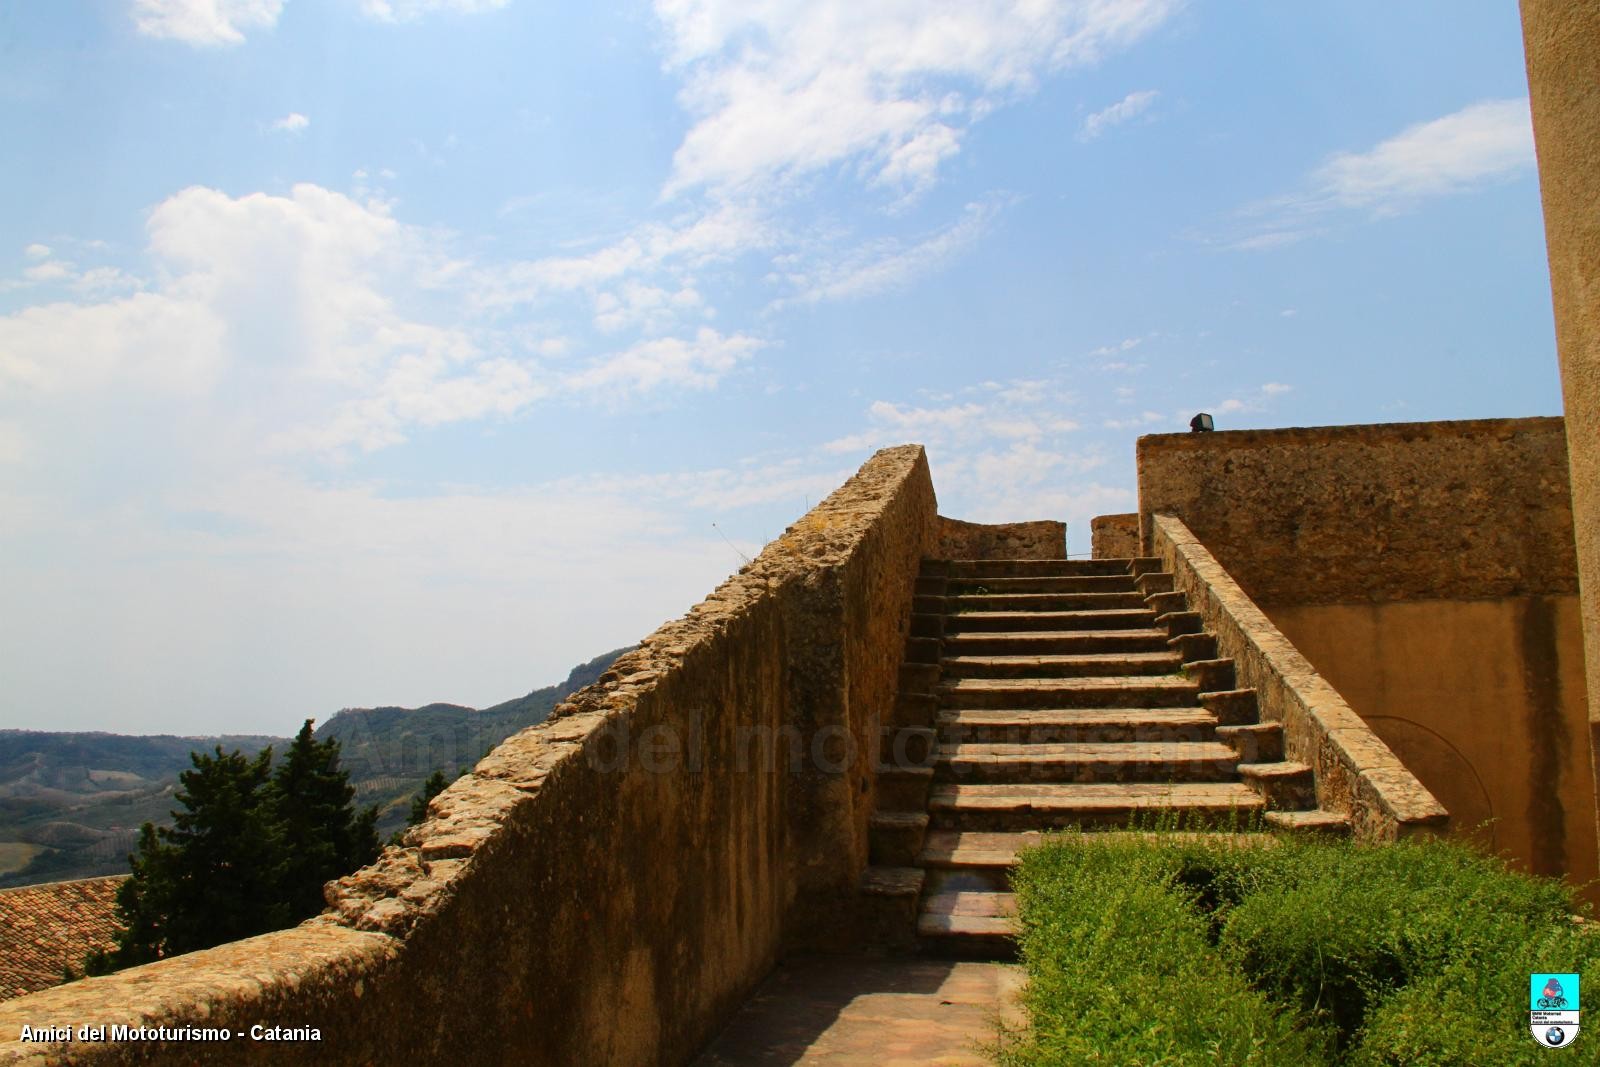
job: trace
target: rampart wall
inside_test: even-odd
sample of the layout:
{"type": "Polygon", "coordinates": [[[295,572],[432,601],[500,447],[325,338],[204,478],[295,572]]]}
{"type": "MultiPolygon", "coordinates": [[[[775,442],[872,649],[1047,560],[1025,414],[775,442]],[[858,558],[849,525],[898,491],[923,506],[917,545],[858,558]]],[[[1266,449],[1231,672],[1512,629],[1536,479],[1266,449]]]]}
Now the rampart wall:
{"type": "Polygon", "coordinates": [[[933,555],[943,559],[995,559],[1014,560],[1066,558],[1066,524],[1060,521],[1044,520],[997,524],[972,523],[940,516],[938,520],[938,543],[933,555]]]}
{"type": "Polygon", "coordinates": [[[916,572],[937,542],[936,503],[922,448],[887,448],[682,619],[664,625],[543,724],[512,736],[430,804],[430,818],[372,866],[329,887],[330,911],[300,927],[37,993],[0,1006],[0,1063],[667,1064],[686,1062],[787,949],[825,947],[854,940],[856,882],[865,860],[880,715],[892,707],[916,572]],[[233,1030],[229,1042],[180,1041],[19,1043],[23,1025],[209,1026],[233,1030]],[[294,1046],[248,1038],[251,1025],[317,1029],[319,1040],[294,1046]]]}
{"type": "Polygon", "coordinates": [[[1561,418],[1535,418],[1149,436],[1138,441],[1141,522],[1148,538],[1153,512],[1175,513],[1278,628],[1449,811],[1452,832],[1473,833],[1529,870],[1587,881],[1596,878],[1595,792],[1589,766],[1586,696],[1565,437],[1561,418]]]}
{"type": "Polygon", "coordinates": [[[1140,523],[1138,513],[1128,513],[1099,516],[1091,519],[1092,557],[1098,559],[1134,558],[1140,555],[1140,523]]]}
{"type": "Polygon", "coordinates": [[[1339,603],[1575,594],[1577,573],[1563,425],[1560,418],[1526,418],[1153,435],[1139,438],[1137,449],[1142,537],[1148,545],[1152,513],[1177,513],[1259,605],[1339,603]]]}

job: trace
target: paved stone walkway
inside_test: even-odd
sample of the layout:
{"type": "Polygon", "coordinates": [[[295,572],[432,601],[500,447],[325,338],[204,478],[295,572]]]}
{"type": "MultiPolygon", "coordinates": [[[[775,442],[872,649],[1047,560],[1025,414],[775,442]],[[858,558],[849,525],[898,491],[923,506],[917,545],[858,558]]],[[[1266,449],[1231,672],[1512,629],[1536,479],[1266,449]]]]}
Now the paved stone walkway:
{"type": "Polygon", "coordinates": [[[1021,1020],[1015,996],[1025,981],[1022,969],[1012,964],[915,959],[819,958],[787,962],[779,967],[752,995],[722,1034],[696,1063],[696,1067],[729,1067],[749,1065],[869,1065],[877,1067],[976,1067],[990,1063],[981,1048],[994,1043],[1001,1018],[1014,1025],[1021,1020]]]}

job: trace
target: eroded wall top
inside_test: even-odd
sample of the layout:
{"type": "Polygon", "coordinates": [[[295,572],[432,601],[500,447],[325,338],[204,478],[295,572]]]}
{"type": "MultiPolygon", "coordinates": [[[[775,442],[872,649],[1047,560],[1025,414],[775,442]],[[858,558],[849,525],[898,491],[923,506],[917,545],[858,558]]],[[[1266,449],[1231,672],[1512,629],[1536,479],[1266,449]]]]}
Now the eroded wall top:
{"type": "Polygon", "coordinates": [[[1178,515],[1252,597],[1264,605],[1570,594],[1576,592],[1576,566],[1564,430],[1560,418],[1528,418],[1150,435],[1138,440],[1139,511],[1147,544],[1152,513],[1170,512],[1178,515]]]}

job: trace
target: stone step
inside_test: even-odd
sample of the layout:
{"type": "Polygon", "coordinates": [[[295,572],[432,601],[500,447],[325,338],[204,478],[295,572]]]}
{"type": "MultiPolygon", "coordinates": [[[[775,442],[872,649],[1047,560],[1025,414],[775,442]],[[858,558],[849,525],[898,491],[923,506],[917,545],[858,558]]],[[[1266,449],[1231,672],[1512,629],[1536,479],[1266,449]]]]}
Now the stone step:
{"type": "Polygon", "coordinates": [[[1175,638],[1183,635],[1204,633],[1205,623],[1204,616],[1199,612],[1193,611],[1174,611],[1163,613],[1156,613],[1155,624],[1166,629],[1170,637],[1175,638]]]}
{"type": "Polygon", "coordinates": [[[1010,742],[1015,743],[1157,741],[1214,741],[1216,719],[1202,709],[1183,707],[1141,707],[1129,708],[1007,709],[964,709],[940,711],[935,721],[943,742],[1010,742]]]}
{"type": "Polygon", "coordinates": [[[1314,774],[1311,766],[1293,761],[1275,761],[1260,763],[1239,763],[1238,772],[1243,783],[1257,791],[1266,801],[1269,807],[1278,811],[1302,811],[1317,808],[1314,774]]]}
{"type": "Polygon", "coordinates": [[[1215,716],[1221,725],[1248,725],[1259,721],[1258,693],[1253,688],[1228,691],[1203,692],[1200,698],[1200,705],[1215,716]]]}
{"type": "Polygon", "coordinates": [[[1083,610],[1142,609],[1147,607],[1145,600],[1136,591],[1117,592],[969,594],[945,597],[946,610],[958,614],[975,611],[1061,612],[1083,610]]]}
{"type": "Polygon", "coordinates": [[[890,766],[878,769],[876,776],[875,805],[879,812],[926,812],[928,792],[934,779],[932,766],[890,766]]]}
{"type": "Polygon", "coordinates": [[[1284,734],[1280,723],[1255,723],[1243,725],[1218,726],[1216,732],[1218,739],[1232,746],[1243,763],[1260,763],[1281,761],[1285,758],[1284,749],[1284,734]]]}
{"type": "Polygon", "coordinates": [[[1182,827],[1200,825],[1226,825],[1232,818],[1250,818],[1265,807],[1260,795],[1242,783],[1143,783],[1131,784],[1085,783],[935,784],[929,792],[930,829],[1005,831],[1065,828],[1071,826],[1124,826],[1136,818],[1176,816],[1182,827]]]}
{"type": "Polygon", "coordinates": [[[1203,692],[1234,691],[1236,684],[1236,673],[1234,660],[1230,658],[1188,661],[1182,664],[1182,674],[1197,684],[1203,692]]]}
{"type": "Polygon", "coordinates": [[[917,856],[921,851],[929,818],[926,812],[877,811],[869,819],[869,864],[882,867],[910,867],[915,865],[917,856]]]}
{"type": "Polygon", "coordinates": [[[1004,743],[969,743],[938,746],[935,762],[936,781],[1009,782],[1212,782],[1237,780],[1238,754],[1230,745],[1214,742],[1143,742],[1012,744],[1004,743]]]}
{"type": "Polygon", "coordinates": [[[1171,652],[1101,652],[1082,654],[1007,655],[946,655],[940,661],[942,678],[951,680],[961,678],[1064,678],[1097,676],[1174,675],[1184,667],[1181,657],[1171,652]]]}
{"type": "Polygon", "coordinates": [[[1171,612],[1181,612],[1188,608],[1186,596],[1182,591],[1168,591],[1149,594],[1145,599],[1146,605],[1159,616],[1171,612]]]}
{"type": "Polygon", "coordinates": [[[968,611],[946,615],[945,634],[947,640],[954,636],[973,632],[1002,633],[1079,631],[1146,630],[1154,625],[1155,617],[1147,608],[1131,609],[1091,610],[1059,612],[968,611]]]}
{"type": "MultiPolygon", "coordinates": [[[[1097,593],[1131,593],[1138,592],[1131,576],[1124,574],[1112,575],[1088,575],[1065,577],[1001,577],[944,579],[946,585],[941,595],[954,596],[1049,593],[1062,594],[1097,593]]],[[[927,580],[919,579],[918,592],[922,591],[920,583],[927,580]]]]}
{"type": "Polygon", "coordinates": [[[1157,571],[1149,571],[1141,574],[1133,579],[1134,586],[1138,592],[1147,597],[1160,593],[1169,592],[1175,590],[1175,577],[1171,572],[1157,571]]]}
{"type": "MultiPolygon", "coordinates": [[[[1270,827],[1291,831],[1324,834],[1330,836],[1349,836],[1353,828],[1348,817],[1339,813],[1315,808],[1309,810],[1287,811],[1267,811],[1263,818],[1270,827]]],[[[927,853],[926,837],[923,854],[927,853]]],[[[921,861],[919,856],[919,865],[926,866],[921,861]]]]}
{"type": "MultiPolygon", "coordinates": [[[[1002,876],[1014,867],[1022,850],[1039,846],[1048,839],[1043,831],[986,832],[982,831],[929,830],[917,863],[929,872],[930,882],[938,871],[967,872],[1001,886],[1005,883],[992,881],[996,875],[1002,876]]],[[[1258,832],[1232,833],[1215,831],[1197,832],[1162,832],[1103,830],[1086,836],[1092,842],[1134,840],[1148,841],[1225,842],[1242,847],[1257,846],[1269,847],[1276,841],[1271,834],[1258,832]]],[[[1268,821],[1273,815],[1285,813],[1267,813],[1268,821]]],[[[1072,837],[1054,839],[1072,841],[1072,837]]]]}
{"type": "Polygon", "coordinates": [[[987,832],[980,831],[930,830],[925,837],[923,849],[917,860],[918,866],[927,869],[969,869],[975,871],[1001,869],[1008,870],[1015,865],[1018,853],[1025,848],[1036,847],[1044,841],[1046,835],[1041,831],[987,832]]]}
{"type": "Polygon", "coordinates": [[[890,867],[868,866],[864,870],[858,883],[860,898],[858,935],[861,941],[869,945],[898,949],[910,948],[914,945],[916,925],[920,915],[920,899],[926,876],[922,869],[915,867],[890,867]]]}
{"type": "Polygon", "coordinates": [[[1110,676],[1105,677],[1037,679],[983,678],[941,682],[935,690],[941,698],[941,707],[946,710],[973,708],[1170,707],[1195,705],[1200,690],[1196,684],[1183,678],[1168,676],[1110,676]]]}
{"type": "Polygon", "coordinates": [[[955,951],[965,955],[1004,955],[1014,952],[1016,902],[1013,893],[997,891],[962,891],[958,890],[930,895],[924,899],[917,923],[917,931],[926,947],[937,952],[955,951]]]}
{"type": "MultiPolygon", "coordinates": [[[[1086,560],[952,560],[943,562],[941,573],[952,579],[966,580],[972,579],[1018,577],[1073,577],[1103,575],[1129,575],[1129,560],[1090,559],[1086,560]]],[[[940,570],[940,565],[925,560],[922,573],[927,574],[940,570]]]]}
{"type": "MultiPolygon", "coordinates": [[[[1178,653],[1185,662],[1211,659],[1218,657],[1218,646],[1215,634],[1204,632],[1184,634],[1165,640],[1165,646],[1178,653]]],[[[1165,630],[1158,631],[1165,637],[1165,630]]]]}
{"type": "Polygon", "coordinates": [[[1140,629],[1110,630],[971,631],[945,634],[945,651],[959,655],[1020,655],[1113,653],[1146,651],[1151,652],[1174,651],[1164,630],[1149,627],[1140,629]]]}

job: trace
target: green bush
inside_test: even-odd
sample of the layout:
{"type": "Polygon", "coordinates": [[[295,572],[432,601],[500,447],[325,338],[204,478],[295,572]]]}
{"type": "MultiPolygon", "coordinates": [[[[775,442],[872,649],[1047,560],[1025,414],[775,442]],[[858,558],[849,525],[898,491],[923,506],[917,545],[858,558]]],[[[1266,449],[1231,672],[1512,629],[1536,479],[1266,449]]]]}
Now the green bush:
{"type": "Polygon", "coordinates": [[[1296,1029],[1294,1018],[1274,1006],[1225,965],[1209,941],[1208,921],[1177,884],[1168,852],[1138,846],[1124,849],[1056,847],[1037,851],[1027,856],[1017,878],[1024,927],[1023,954],[1031,976],[1026,997],[1033,1025],[1027,1034],[1002,1045],[1000,1060],[1007,1064],[1283,1064],[1315,1061],[1326,1036],[1296,1029]]]}
{"type": "MultiPolygon", "coordinates": [[[[1017,879],[1031,1027],[1002,1045],[1002,1063],[1489,1064],[1532,1062],[1547,1054],[1526,1031],[1526,979],[1532,971],[1600,971],[1600,933],[1574,923],[1570,887],[1517,873],[1461,844],[1437,840],[1377,847],[1281,836],[1269,847],[1241,847],[1230,838],[1069,834],[1025,855],[1017,879]]],[[[1600,1052],[1600,1039],[1587,1034],[1586,1051],[1600,1052]]]]}

